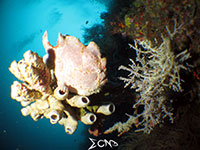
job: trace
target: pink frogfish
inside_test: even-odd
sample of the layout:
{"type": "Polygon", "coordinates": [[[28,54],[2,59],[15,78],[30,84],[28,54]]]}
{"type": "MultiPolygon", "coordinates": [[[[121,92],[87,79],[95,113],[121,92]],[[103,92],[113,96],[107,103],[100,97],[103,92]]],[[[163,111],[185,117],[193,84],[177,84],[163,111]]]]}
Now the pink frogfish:
{"type": "Polygon", "coordinates": [[[71,92],[80,95],[84,95],[88,96],[95,93],[99,92],[100,88],[106,83],[106,58],[101,58],[100,48],[98,46],[95,42],[91,42],[86,46],[81,43],[80,40],[75,37],[71,36],[64,36],[59,33],[58,39],[57,41],[57,45],[55,46],[50,45],[48,41],[47,30],[43,36],[43,44],[46,51],[48,55],[49,60],[54,64],[54,71],[59,89],[64,92],[71,92]]]}

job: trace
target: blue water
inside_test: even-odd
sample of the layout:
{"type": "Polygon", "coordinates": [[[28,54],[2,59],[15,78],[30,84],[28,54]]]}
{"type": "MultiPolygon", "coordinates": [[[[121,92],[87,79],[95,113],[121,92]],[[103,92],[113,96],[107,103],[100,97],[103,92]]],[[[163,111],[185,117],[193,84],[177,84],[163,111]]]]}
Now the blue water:
{"type": "Polygon", "coordinates": [[[64,127],[58,124],[54,125],[50,124],[49,120],[44,118],[36,122],[32,120],[30,116],[24,117],[21,114],[20,110],[22,106],[10,97],[10,86],[16,78],[8,71],[10,64],[13,60],[19,60],[23,58],[23,53],[29,49],[36,52],[42,57],[45,53],[42,43],[42,35],[46,29],[48,32],[49,40],[54,46],[56,44],[58,33],[67,34],[78,37],[83,43],[83,38],[82,36],[84,27],[89,27],[96,23],[101,23],[100,14],[107,10],[105,3],[101,0],[97,1],[93,0],[4,0],[0,0],[0,39],[1,43],[0,52],[0,63],[1,61],[0,70],[1,87],[0,94],[1,95],[0,102],[0,150],[8,149],[17,150],[77,150],[87,148],[84,144],[88,139],[89,135],[87,131],[89,127],[79,123],[77,131],[72,135],[65,134],[64,127]]]}

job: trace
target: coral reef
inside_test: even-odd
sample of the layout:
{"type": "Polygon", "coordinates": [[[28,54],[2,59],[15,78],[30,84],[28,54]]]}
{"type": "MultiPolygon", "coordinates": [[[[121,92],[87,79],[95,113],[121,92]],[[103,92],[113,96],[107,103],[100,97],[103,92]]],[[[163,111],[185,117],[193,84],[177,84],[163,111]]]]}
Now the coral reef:
{"type": "MultiPolygon", "coordinates": [[[[107,74],[108,80],[113,83],[107,91],[110,94],[106,97],[116,105],[116,113],[103,122],[104,126],[104,130],[115,123],[120,121],[119,126],[114,126],[121,132],[120,135],[130,129],[132,130],[126,133],[125,133],[120,137],[116,137],[116,132],[108,135],[101,135],[105,138],[108,137],[119,141],[119,147],[122,149],[173,149],[200,149],[195,145],[199,145],[199,133],[197,127],[199,127],[199,109],[193,109],[197,104],[199,108],[199,104],[200,58],[199,60],[200,52],[200,25],[200,0],[179,0],[175,1],[157,0],[148,1],[150,0],[128,0],[124,1],[120,0],[115,0],[109,8],[107,12],[101,14],[101,18],[103,19],[103,24],[97,24],[85,30],[85,36],[86,42],[93,40],[100,46],[101,50],[107,59],[107,74]],[[163,43],[163,39],[169,42],[170,53],[174,56],[176,64],[179,63],[179,59],[185,55],[181,52],[187,52],[186,57],[190,52],[191,59],[187,60],[188,63],[193,65],[191,72],[181,69],[176,76],[180,76],[180,81],[176,81],[170,86],[163,86],[164,91],[155,97],[154,96],[152,101],[154,101],[161,95],[164,101],[164,105],[169,113],[173,115],[173,124],[170,123],[169,116],[162,118],[161,116],[161,120],[157,125],[150,123],[152,130],[151,134],[143,134],[143,132],[135,133],[135,129],[142,129],[144,126],[138,124],[143,118],[139,116],[139,120],[135,119],[136,115],[141,113],[144,109],[144,105],[140,105],[136,108],[132,108],[133,104],[137,103],[140,98],[140,92],[135,92],[135,89],[123,88],[123,80],[119,81],[118,77],[127,77],[129,71],[117,70],[120,65],[126,66],[130,65],[127,69],[131,70],[131,63],[127,58],[131,58],[136,64],[141,66],[140,62],[136,62],[136,50],[130,49],[128,43],[131,43],[134,48],[135,44],[133,41],[136,40],[137,44],[143,41],[151,42],[152,48],[159,47],[163,43]],[[174,27],[174,19],[178,27],[176,31],[171,33],[174,27]],[[174,92],[175,89],[181,92],[174,92]],[[192,107],[187,111],[188,106],[192,107]],[[123,141],[123,137],[128,137],[123,141]],[[194,138],[197,134],[198,139],[194,138]],[[179,113],[179,109],[183,110],[179,113]]],[[[91,132],[95,135],[102,131],[100,129],[98,125],[93,127],[91,132]]],[[[169,79],[173,82],[173,78],[166,77],[164,82],[168,83],[169,79]]],[[[137,45],[142,51],[146,51],[141,45],[137,45]]],[[[184,62],[183,62],[183,67],[188,65],[184,62]]],[[[148,57],[141,53],[145,58],[148,57]]],[[[164,111],[161,115],[165,116],[164,111]]]]}
{"type": "Polygon", "coordinates": [[[181,106],[178,110],[177,116],[176,121],[173,125],[169,124],[165,124],[162,128],[156,127],[155,128],[150,134],[137,133],[133,131],[131,131],[124,136],[123,135],[121,143],[119,143],[119,150],[131,150],[135,149],[142,150],[150,150],[154,149],[159,150],[170,150],[168,149],[177,150],[188,149],[195,150],[200,149],[200,119],[199,117],[200,113],[199,104],[195,103],[191,103],[191,104],[183,106],[181,106]]]}
{"type": "MultiPolygon", "coordinates": [[[[114,12],[110,12],[113,17],[106,20],[106,27],[109,28],[112,33],[117,34],[122,34],[122,36],[127,36],[132,39],[141,39],[146,38],[150,40],[154,40],[153,38],[160,39],[160,32],[164,35],[168,34],[165,29],[165,27],[167,24],[170,28],[173,27],[173,19],[178,19],[178,24],[185,23],[185,28],[188,33],[192,30],[195,32],[195,30],[189,27],[194,26],[195,22],[194,21],[194,17],[197,13],[198,3],[196,0],[187,0],[183,1],[177,0],[176,2],[172,1],[161,1],[163,0],[157,1],[135,0],[133,1],[129,1],[129,5],[124,8],[121,12],[117,12],[119,8],[115,8],[114,12]],[[117,13],[118,15],[112,15],[117,13]]],[[[180,34],[178,38],[181,38],[180,34]]]]}
{"type": "Polygon", "coordinates": [[[58,44],[55,48],[49,44],[47,40],[47,32],[44,33],[43,40],[44,46],[48,54],[42,58],[36,53],[29,50],[23,54],[24,58],[18,62],[14,61],[11,64],[9,69],[11,73],[24,83],[15,80],[11,86],[11,98],[20,102],[23,107],[21,110],[22,115],[26,116],[30,115],[33,120],[36,121],[41,118],[45,117],[50,120],[51,125],[58,123],[65,126],[65,133],[72,134],[76,131],[78,124],[78,120],[87,125],[93,124],[97,118],[96,114],[111,115],[115,110],[115,106],[111,103],[107,105],[98,105],[90,106],[90,99],[88,98],[91,94],[99,92],[101,87],[106,81],[106,77],[105,73],[106,69],[106,59],[102,58],[98,46],[92,41],[86,48],[76,37],[67,36],[65,37],[59,34],[58,44]]]}
{"type": "MultiPolygon", "coordinates": [[[[166,92],[171,89],[175,92],[182,92],[180,75],[179,73],[181,69],[188,70],[184,65],[185,62],[190,56],[187,49],[183,51],[178,54],[174,54],[174,53],[171,49],[171,44],[170,40],[172,40],[174,36],[180,27],[176,28],[176,20],[175,23],[174,30],[172,34],[166,26],[169,33],[169,37],[162,37],[163,41],[159,46],[153,46],[151,42],[147,40],[135,40],[133,45],[130,44],[130,47],[136,51],[136,59],[135,61],[131,59],[130,60],[132,64],[128,67],[122,66],[119,67],[119,70],[124,70],[129,71],[128,78],[121,77],[119,78],[125,82],[125,87],[131,85],[130,89],[131,88],[136,90],[135,91],[139,93],[140,97],[133,106],[135,112],[131,115],[126,123],[119,122],[105,132],[105,134],[113,131],[117,129],[121,133],[125,132],[131,129],[133,123],[138,129],[135,131],[143,131],[146,133],[150,133],[154,126],[162,122],[164,118],[168,116],[172,123],[173,119],[172,107],[169,105],[174,101],[167,97],[166,92]],[[139,106],[143,106],[143,111],[139,114],[139,106]]],[[[190,66],[187,63],[186,66],[190,66]]]]}

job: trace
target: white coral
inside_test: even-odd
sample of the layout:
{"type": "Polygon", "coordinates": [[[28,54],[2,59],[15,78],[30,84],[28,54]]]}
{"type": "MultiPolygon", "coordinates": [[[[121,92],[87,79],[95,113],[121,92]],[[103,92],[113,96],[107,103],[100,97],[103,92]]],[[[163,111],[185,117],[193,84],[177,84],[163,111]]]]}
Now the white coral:
{"type": "Polygon", "coordinates": [[[142,41],[135,40],[133,45],[130,44],[130,47],[134,49],[137,55],[135,61],[131,59],[130,60],[132,64],[129,65],[129,67],[121,66],[120,65],[119,70],[124,70],[129,71],[128,78],[121,77],[119,78],[125,82],[125,87],[131,85],[131,88],[135,89],[140,95],[140,97],[133,106],[136,110],[140,106],[144,106],[144,111],[136,116],[130,116],[129,120],[125,123],[117,123],[114,127],[107,130],[106,133],[112,132],[113,129],[118,129],[119,132],[123,132],[125,130],[130,130],[130,122],[137,125],[141,127],[136,131],[143,131],[149,133],[155,125],[159,124],[167,115],[173,123],[173,115],[171,111],[166,107],[166,103],[171,101],[165,96],[165,89],[171,89],[177,92],[182,91],[181,86],[181,81],[180,77],[179,72],[181,68],[186,69],[183,64],[184,61],[188,59],[190,55],[187,50],[175,55],[170,46],[170,39],[162,36],[163,41],[160,46],[156,47],[152,46],[151,42],[146,40],[142,41]],[[139,121],[139,117],[143,119],[139,121]]]}

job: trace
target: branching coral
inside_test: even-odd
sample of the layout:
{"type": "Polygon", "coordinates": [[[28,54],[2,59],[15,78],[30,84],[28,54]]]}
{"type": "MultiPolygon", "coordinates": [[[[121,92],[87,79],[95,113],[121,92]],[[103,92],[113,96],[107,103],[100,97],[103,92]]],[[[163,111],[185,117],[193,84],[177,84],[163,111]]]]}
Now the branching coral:
{"type": "MultiPolygon", "coordinates": [[[[43,62],[47,62],[46,55],[43,59],[36,53],[29,50],[24,53],[24,58],[18,62],[14,61],[11,64],[9,69],[11,73],[15,75],[19,80],[23,81],[23,83],[15,80],[11,86],[11,98],[15,99],[20,102],[23,107],[21,110],[22,115],[26,116],[30,115],[34,121],[36,121],[41,118],[45,117],[50,120],[50,124],[54,124],[58,123],[64,125],[66,133],[72,134],[76,131],[78,124],[78,119],[85,124],[90,125],[94,123],[97,118],[95,113],[101,113],[105,115],[109,115],[113,113],[115,109],[115,107],[112,103],[108,105],[96,106],[88,106],[90,103],[88,91],[86,95],[78,95],[78,92],[73,94],[68,90],[64,91],[59,87],[59,84],[64,84],[59,82],[54,74],[55,71],[53,67],[49,68],[46,66],[48,65],[43,62]]],[[[86,73],[83,71],[88,71],[84,77],[94,75],[94,72],[89,72],[91,68],[87,68],[87,70],[83,70],[82,65],[76,66],[72,59],[60,60],[58,61],[64,61],[66,67],[66,63],[73,64],[74,68],[70,68],[72,71],[75,70],[77,74],[75,75],[79,77],[78,73],[86,73]],[[77,70],[79,66],[81,71],[79,72],[77,70]]],[[[86,60],[85,56],[90,59],[95,58],[96,53],[94,52],[99,52],[98,55],[98,59],[101,59],[98,47],[95,43],[91,43],[89,47],[86,48],[90,49],[84,55],[84,60],[86,60]],[[93,51],[93,50],[94,47],[98,49],[93,51]]],[[[71,48],[75,45],[76,51],[72,51],[70,54],[76,53],[77,55],[77,51],[81,51],[83,54],[83,46],[77,38],[68,36],[67,39],[75,39],[75,41],[69,41],[72,43],[66,43],[60,40],[59,42],[63,42],[62,44],[65,45],[70,44],[71,48]],[[76,47],[77,45],[72,42],[78,42],[82,47],[76,47]]],[[[48,59],[48,63],[57,65],[56,64],[53,59],[48,59]]],[[[72,91],[77,91],[81,89],[76,89],[77,85],[73,87],[72,86],[68,87],[74,90],[72,91]]],[[[104,75],[102,79],[106,80],[105,77],[105,72],[106,68],[104,68],[104,72],[98,72],[104,75]]],[[[91,89],[95,91],[97,88],[99,92],[99,85],[95,88],[93,84],[91,89]]],[[[69,50],[65,47],[63,50],[63,53],[69,50]]],[[[82,81],[88,82],[88,79],[82,78],[82,81]]],[[[74,82],[74,76],[67,76],[67,78],[73,78],[74,82]]],[[[86,88],[81,86],[88,84],[86,83],[79,86],[82,88],[86,88]]],[[[60,39],[65,37],[59,34],[60,39]]],[[[103,67],[100,62],[96,62],[102,67],[103,67]]],[[[90,89],[89,83],[87,89],[90,89]]],[[[58,77],[59,72],[57,72],[58,77]]],[[[90,94],[94,93],[92,91],[90,94]]],[[[86,62],[90,63],[89,61],[86,62]]]]}
{"type": "MultiPolygon", "coordinates": [[[[181,86],[181,80],[179,72],[181,68],[188,69],[182,64],[191,56],[186,49],[180,53],[175,55],[171,48],[170,39],[162,36],[163,42],[158,46],[153,47],[150,41],[146,40],[141,41],[137,40],[134,41],[134,45],[130,45],[136,52],[136,59],[135,61],[131,59],[130,60],[132,64],[128,67],[122,66],[119,67],[119,70],[125,70],[129,72],[128,78],[121,77],[119,78],[125,82],[125,88],[129,85],[139,93],[140,97],[133,106],[135,110],[134,115],[130,115],[128,121],[124,123],[119,122],[105,132],[105,133],[109,133],[117,129],[119,133],[120,132],[129,131],[134,123],[139,129],[135,131],[143,131],[146,133],[150,133],[154,126],[160,123],[164,118],[168,116],[172,123],[173,121],[173,117],[172,108],[166,106],[172,101],[166,96],[166,91],[170,89],[176,92],[182,91],[181,86]],[[138,107],[143,105],[143,112],[137,114],[138,107]]],[[[174,38],[171,35],[170,38],[174,38]]]]}

